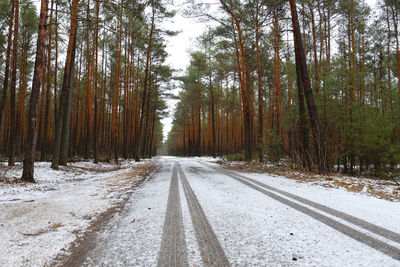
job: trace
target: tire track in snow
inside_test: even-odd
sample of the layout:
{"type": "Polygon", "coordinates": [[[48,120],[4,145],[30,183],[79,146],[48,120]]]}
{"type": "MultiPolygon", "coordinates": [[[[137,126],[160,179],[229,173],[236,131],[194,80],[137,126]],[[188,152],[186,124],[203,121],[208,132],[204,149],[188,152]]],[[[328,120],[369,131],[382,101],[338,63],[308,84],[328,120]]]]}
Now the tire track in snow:
{"type": "MultiPolygon", "coordinates": [[[[233,173],[221,168],[215,167],[219,171],[224,173],[228,175],[230,174],[249,181],[267,189],[278,193],[302,203],[310,206],[351,223],[380,236],[384,237],[395,242],[400,243],[400,234],[384,228],[380,226],[374,224],[358,218],[346,213],[337,210],[320,204],[301,197],[290,193],[265,184],[254,179],[246,177],[236,173],[233,173]]],[[[213,168],[213,166],[207,165],[208,167],[213,168]]]]}
{"type": "Polygon", "coordinates": [[[347,214],[322,205],[281,190],[275,188],[262,183],[255,180],[223,169],[219,167],[215,167],[205,163],[201,162],[200,163],[208,167],[226,175],[270,197],[307,215],[352,238],[381,252],[395,259],[400,261],[400,249],[397,248],[386,243],[354,229],[346,225],[332,219],[324,215],[276,194],[270,191],[274,191],[276,192],[323,211],[327,213],[347,221],[388,239],[398,242],[399,234],[347,214]]]}
{"type": "Polygon", "coordinates": [[[183,225],[182,211],[180,202],[179,187],[178,183],[177,166],[175,165],[173,169],[169,191],[167,207],[162,238],[160,252],[158,262],[158,266],[189,266],[188,262],[187,249],[185,238],[184,226],[183,225]]]}
{"type": "Polygon", "coordinates": [[[189,210],[191,217],[196,236],[198,242],[201,255],[205,266],[216,266],[220,267],[227,266],[231,266],[213,230],[209,223],[205,214],[186,177],[181,167],[178,165],[178,172],[179,172],[182,184],[189,208],[189,210]]]}

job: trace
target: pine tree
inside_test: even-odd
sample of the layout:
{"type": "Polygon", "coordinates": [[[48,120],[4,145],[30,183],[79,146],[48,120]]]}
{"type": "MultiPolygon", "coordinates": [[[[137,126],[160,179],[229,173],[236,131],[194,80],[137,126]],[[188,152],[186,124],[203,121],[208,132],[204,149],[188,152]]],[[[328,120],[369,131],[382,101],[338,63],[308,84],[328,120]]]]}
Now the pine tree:
{"type": "Polygon", "coordinates": [[[31,97],[29,109],[28,136],[28,140],[27,145],[25,151],[25,155],[24,159],[23,168],[22,180],[30,182],[34,182],[34,165],[36,145],[37,130],[38,110],[38,102],[40,89],[41,85],[43,70],[44,59],[45,45],[45,41],[47,22],[48,0],[41,0],[40,19],[38,32],[38,36],[36,54],[34,74],[32,85],[31,97]]]}

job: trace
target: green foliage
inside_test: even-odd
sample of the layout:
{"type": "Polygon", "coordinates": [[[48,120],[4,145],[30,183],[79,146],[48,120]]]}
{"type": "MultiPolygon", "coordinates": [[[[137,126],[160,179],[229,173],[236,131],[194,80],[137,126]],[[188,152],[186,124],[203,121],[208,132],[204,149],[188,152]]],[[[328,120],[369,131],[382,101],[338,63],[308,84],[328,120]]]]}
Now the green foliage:
{"type": "Polygon", "coordinates": [[[267,150],[267,158],[270,162],[274,162],[274,163],[278,162],[282,158],[284,154],[283,147],[281,139],[281,136],[275,131],[271,131],[269,135],[268,145],[267,150]]]}
{"type": "MultiPolygon", "coordinates": [[[[0,71],[3,72],[4,65],[5,59],[5,52],[7,45],[6,46],[7,40],[8,30],[10,14],[11,5],[11,1],[7,0],[0,0],[0,71]]],[[[0,79],[0,80],[4,77],[1,77],[0,79]]]]}
{"type": "MultiPolygon", "coordinates": [[[[24,63],[23,61],[32,57],[34,53],[34,49],[36,48],[36,43],[32,41],[37,31],[37,27],[39,20],[37,13],[36,6],[28,0],[22,0],[21,3],[19,33],[19,43],[21,50],[26,52],[26,59],[22,57],[22,53],[19,53],[19,66],[21,67],[24,63]]],[[[27,63],[27,74],[28,78],[33,72],[34,61],[32,60],[27,60],[26,65],[27,63]]]]}
{"type": "Polygon", "coordinates": [[[225,159],[230,162],[237,161],[243,161],[245,160],[245,156],[243,151],[241,152],[236,153],[232,154],[229,154],[225,156],[225,159]]]}
{"type": "Polygon", "coordinates": [[[398,142],[393,142],[393,135],[396,124],[382,113],[374,112],[370,112],[368,116],[364,120],[360,120],[355,123],[356,130],[354,136],[354,140],[355,150],[358,155],[374,165],[375,173],[381,177],[384,169],[388,169],[391,163],[400,161],[400,146],[398,142]]]}

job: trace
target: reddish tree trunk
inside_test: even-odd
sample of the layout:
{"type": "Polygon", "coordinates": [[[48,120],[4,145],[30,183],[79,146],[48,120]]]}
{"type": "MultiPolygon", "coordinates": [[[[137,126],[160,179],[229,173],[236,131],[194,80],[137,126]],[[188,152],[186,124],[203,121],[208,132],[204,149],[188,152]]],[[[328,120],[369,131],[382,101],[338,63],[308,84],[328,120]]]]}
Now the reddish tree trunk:
{"type": "Polygon", "coordinates": [[[52,19],[53,12],[54,0],[52,0],[51,3],[50,22],[48,46],[47,67],[47,79],[46,83],[47,87],[46,94],[46,102],[44,118],[44,129],[43,134],[44,134],[42,142],[41,153],[41,160],[43,161],[45,158],[46,153],[49,145],[50,125],[50,117],[51,97],[51,93],[50,89],[51,85],[50,83],[51,69],[51,52],[52,30],[52,25],[53,17],[52,19]]]}
{"type": "Polygon", "coordinates": [[[148,98],[148,88],[150,72],[150,64],[152,45],[153,34],[155,25],[155,9],[153,1],[152,3],[152,20],[151,25],[148,42],[146,60],[145,74],[143,92],[141,104],[141,109],[139,126],[138,131],[139,133],[135,143],[135,160],[138,161],[140,160],[140,151],[142,143],[142,139],[144,138],[144,134],[145,134],[143,129],[144,117],[145,116],[144,112],[147,96],[148,98]]]}
{"type": "Polygon", "coordinates": [[[15,165],[15,146],[16,124],[16,112],[15,108],[16,88],[17,61],[18,49],[18,38],[19,16],[19,0],[15,0],[15,13],[14,32],[13,41],[12,72],[11,77],[10,96],[11,100],[10,109],[10,129],[9,152],[9,159],[8,163],[10,167],[15,165]]]}
{"type": "MultiPolygon", "coordinates": [[[[12,38],[13,30],[14,17],[15,7],[15,1],[12,1],[11,10],[11,14],[9,23],[8,34],[7,49],[6,54],[6,58],[5,71],[3,85],[3,91],[2,98],[0,104],[0,129],[4,128],[3,127],[3,123],[4,113],[7,102],[7,96],[9,80],[9,69],[11,53],[12,38]]],[[[0,133],[2,132],[1,130],[0,133]]]]}
{"type": "Polygon", "coordinates": [[[47,20],[48,4],[48,0],[42,0],[41,3],[40,20],[38,32],[38,36],[36,54],[34,74],[33,78],[31,96],[29,110],[28,142],[25,151],[25,155],[23,165],[23,169],[22,180],[30,182],[34,182],[34,160],[36,145],[37,128],[38,110],[38,103],[41,84],[42,78],[44,58],[45,43],[46,29],[47,20]]]}
{"type": "Polygon", "coordinates": [[[68,92],[69,89],[68,84],[69,83],[72,69],[71,66],[73,63],[73,52],[75,49],[77,26],[79,0],[74,0],[73,3],[71,17],[71,24],[69,34],[69,39],[67,51],[67,55],[65,63],[64,74],[63,85],[60,97],[60,102],[59,106],[58,117],[56,125],[56,130],[55,134],[53,150],[52,167],[54,169],[58,169],[60,152],[61,138],[63,126],[64,113],[67,112],[68,92]]]}
{"type": "Polygon", "coordinates": [[[259,26],[260,28],[259,22],[258,11],[259,7],[257,3],[256,26],[256,32],[255,41],[256,47],[257,63],[257,67],[258,89],[258,135],[257,139],[258,157],[259,162],[263,162],[264,154],[264,148],[263,137],[264,133],[263,124],[263,96],[262,79],[260,51],[259,46],[259,38],[260,40],[259,31],[259,26]]]}
{"type": "Polygon", "coordinates": [[[298,66],[296,69],[300,75],[297,83],[302,82],[298,86],[303,88],[307,104],[314,141],[315,142],[318,156],[318,168],[320,172],[324,172],[328,171],[328,168],[326,156],[325,141],[320,127],[320,123],[317,110],[314,99],[309,76],[306,63],[306,60],[303,47],[302,37],[301,35],[295,0],[289,0],[291,12],[294,39],[296,60],[296,66],[298,66]]]}

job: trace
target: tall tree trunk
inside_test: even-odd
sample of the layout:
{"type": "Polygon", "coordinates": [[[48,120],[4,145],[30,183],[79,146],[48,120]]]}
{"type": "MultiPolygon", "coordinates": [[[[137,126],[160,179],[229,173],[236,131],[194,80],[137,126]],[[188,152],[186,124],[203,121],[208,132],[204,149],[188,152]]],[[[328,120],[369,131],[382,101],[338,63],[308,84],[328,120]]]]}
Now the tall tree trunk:
{"type": "MultiPolygon", "coordinates": [[[[147,89],[148,93],[146,98],[145,117],[144,133],[145,137],[142,143],[143,144],[143,148],[142,155],[146,157],[148,156],[147,150],[146,152],[147,144],[149,141],[148,130],[150,119],[150,101],[152,97],[152,79],[150,71],[149,71],[148,78],[148,84],[147,89]]],[[[149,69],[150,70],[152,65],[152,61],[151,56],[150,54],[150,60],[149,69]]]]}
{"type": "Polygon", "coordinates": [[[55,26],[55,61],[54,88],[54,96],[53,100],[54,106],[54,111],[53,118],[54,116],[53,131],[53,144],[54,146],[55,127],[56,129],[58,114],[57,96],[57,92],[58,66],[58,1],[56,1],[55,19],[55,23],[54,28],[55,26]]]}
{"type": "Polygon", "coordinates": [[[197,120],[198,126],[198,134],[197,152],[197,156],[201,156],[202,155],[201,138],[202,134],[201,129],[201,105],[202,107],[201,100],[201,92],[199,88],[198,91],[198,111],[197,115],[198,122],[197,120]]]}
{"type": "Polygon", "coordinates": [[[316,146],[318,157],[318,168],[320,172],[328,172],[328,167],[326,155],[325,140],[321,131],[319,118],[313,95],[306,63],[306,60],[303,47],[302,37],[301,35],[295,0],[289,0],[291,12],[294,39],[296,60],[297,69],[300,73],[301,81],[303,89],[305,94],[311,126],[314,139],[316,146]]]}
{"type": "Polygon", "coordinates": [[[274,54],[275,58],[274,67],[274,83],[275,93],[274,97],[275,101],[273,103],[275,106],[275,110],[276,114],[274,119],[276,123],[275,130],[277,134],[280,138],[283,144],[284,139],[282,123],[281,122],[283,114],[282,113],[282,104],[281,81],[281,76],[280,65],[281,61],[280,56],[280,49],[279,45],[280,41],[280,34],[277,10],[274,10],[274,50],[275,50],[274,54]]]}
{"type": "Polygon", "coordinates": [[[95,62],[94,79],[95,79],[94,83],[95,89],[94,110],[94,134],[93,138],[94,144],[93,153],[94,163],[98,163],[99,158],[98,153],[98,139],[100,135],[100,133],[98,133],[99,124],[98,119],[98,49],[99,27],[99,13],[100,5],[99,0],[96,0],[96,17],[95,40],[95,62]]]}
{"type": "Polygon", "coordinates": [[[152,45],[153,34],[155,25],[155,8],[153,0],[152,2],[152,19],[149,36],[147,50],[146,61],[145,74],[143,91],[141,107],[140,119],[138,131],[139,133],[135,146],[135,160],[138,161],[140,160],[140,151],[142,143],[143,138],[145,138],[144,135],[143,126],[144,118],[145,114],[144,111],[146,100],[148,96],[148,86],[150,73],[150,64],[152,45]]]}
{"type": "Polygon", "coordinates": [[[28,43],[24,40],[21,47],[20,64],[21,64],[19,76],[20,76],[17,103],[17,122],[16,126],[17,144],[18,146],[17,149],[19,155],[24,148],[24,143],[25,139],[24,133],[25,129],[24,125],[25,113],[25,100],[26,96],[27,78],[28,50],[28,43]]]}
{"type": "MultiPolygon", "coordinates": [[[[393,99],[392,88],[391,67],[391,53],[390,49],[391,43],[391,32],[389,12],[388,8],[386,8],[386,18],[388,34],[387,47],[387,66],[388,78],[387,85],[388,89],[391,112],[392,120],[393,118],[393,99]]],[[[363,104],[365,104],[365,82],[364,80],[363,87],[364,85],[363,96],[363,104]]],[[[363,67],[364,69],[365,61],[365,47],[363,50],[363,67]]]]}
{"type": "Polygon", "coordinates": [[[53,8],[54,4],[54,0],[51,0],[51,5],[50,20],[49,25],[50,23],[48,38],[48,45],[47,68],[47,79],[46,83],[47,87],[46,94],[46,104],[45,108],[44,125],[44,137],[42,141],[41,154],[41,161],[45,160],[45,156],[49,145],[49,140],[50,130],[49,132],[50,124],[50,116],[51,98],[51,94],[50,90],[51,84],[50,85],[51,67],[51,52],[52,34],[53,8]]]}
{"type": "Polygon", "coordinates": [[[151,131],[149,146],[149,157],[151,158],[153,155],[154,150],[153,152],[154,143],[153,145],[154,139],[154,133],[156,117],[157,106],[158,98],[159,93],[157,89],[155,88],[154,104],[153,111],[153,115],[151,131]]]}
{"type": "Polygon", "coordinates": [[[258,158],[259,162],[263,162],[264,156],[264,146],[263,137],[264,133],[263,124],[263,96],[262,79],[261,62],[259,44],[260,35],[259,30],[260,25],[259,24],[259,10],[258,12],[259,6],[257,2],[256,24],[256,34],[255,39],[256,47],[257,63],[257,67],[258,89],[258,139],[257,143],[258,153],[258,158]]]}
{"type": "Polygon", "coordinates": [[[211,75],[210,74],[209,81],[209,86],[211,101],[211,107],[210,105],[211,113],[211,125],[212,137],[211,141],[212,145],[210,149],[211,149],[211,155],[214,159],[216,156],[215,146],[216,144],[216,132],[215,114],[215,103],[214,94],[211,75]]]}
{"type": "Polygon", "coordinates": [[[16,118],[15,102],[16,94],[16,82],[18,54],[18,38],[19,16],[19,0],[15,0],[15,17],[14,28],[13,45],[12,68],[11,80],[10,93],[11,100],[10,109],[10,129],[9,152],[9,157],[8,166],[15,166],[15,152],[16,118]]]}
{"type": "Polygon", "coordinates": [[[71,127],[72,105],[72,95],[73,93],[72,86],[74,75],[75,58],[76,50],[76,37],[73,45],[72,56],[69,73],[70,73],[69,79],[66,86],[67,93],[66,95],[67,97],[63,114],[62,130],[60,147],[59,162],[60,165],[66,165],[66,161],[68,156],[68,152],[70,140],[71,127]]]}
{"type": "Polygon", "coordinates": [[[84,158],[89,158],[89,151],[91,146],[92,134],[92,108],[93,110],[92,99],[93,73],[95,56],[94,55],[95,52],[94,39],[91,45],[90,40],[90,35],[92,23],[91,24],[90,9],[90,1],[87,1],[87,5],[86,18],[87,22],[86,27],[86,39],[87,61],[87,78],[85,106],[85,112],[84,135],[84,158]],[[92,46],[92,51],[90,50],[92,46]]]}
{"type": "Polygon", "coordinates": [[[314,78],[315,76],[314,83],[314,87],[316,87],[316,92],[319,92],[319,84],[317,83],[318,77],[318,72],[319,64],[317,52],[316,35],[315,17],[314,14],[314,7],[313,5],[314,1],[308,1],[308,5],[311,16],[312,37],[313,42],[313,46],[314,66],[314,78]]]}
{"type": "Polygon", "coordinates": [[[71,17],[68,46],[66,59],[65,63],[63,83],[59,104],[59,108],[55,134],[53,150],[52,167],[54,169],[58,169],[59,164],[60,150],[61,142],[61,138],[63,126],[64,113],[67,112],[67,108],[69,89],[68,85],[70,80],[70,76],[73,76],[71,65],[73,65],[73,56],[75,48],[77,28],[78,10],[79,5],[79,0],[74,0],[73,3],[71,17]]]}
{"type": "MultiPolygon", "coordinates": [[[[15,8],[15,2],[17,1],[12,1],[10,18],[8,32],[7,46],[6,57],[5,70],[3,84],[3,91],[1,100],[0,105],[0,134],[2,133],[3,125],[4,113],[7,102],[7,95],[9,84],[9,69],[11,53],[12,38],[15,8]]],[[[4,148],[2,146],[3,143],[0,139],[0,148],[4,148]]]]}
{"type": "Polygon", "coordinates": [[[239,79],[241,84],[243,109],[243,117],[244,127],[245,135],[244,133],[245,141],[245,160],[250,161],[252,157],[253,147],[252,137],[253,133],[253,127],[251,114],[251,110],[250,103],[251,105],[250,95],[248,87],[247,74],[245,58],[244,44],[243,35],[239,19],[234,13],[228,6],[224,0],[219,0],[225,10],[230,14],[236,26],[236,30],[232,27],[233,33],[237,30],[238,34],[238,42],[239,52],[238,59],[239,79]]]}
{"type": "Polygon", "coordinates": [[[392,11],[392,15],[394,27],[394,33],[396,40],[396,60],[398,79],[398,92],[399,104],[400,102],[400,55],[399,40],[398,21],[398,12],[394,4],[391,4],[390,6],[392,11]]]}
{"type": "Polygon", "coordinates": [[[48,7],[48,0],[41,0],[40,22],[39,24],[37,45],[36,54],[34,74],[33,78],[31,96],[29,110],[28,141],[25,150],[25,155],[23,165],[23,169],[22,180],[30,182],[34,182],[34,160],[36,145],[37,130],[38,110],[38,103],[41,84],[42,78],[44,58],[45,43],[46,31],[47,17],[48,7]]]}
{"type": "MultiPolygon", "coordinates": [[[[114,153],[114,159],[117,164],[119,160],[119,114],[118,110],[119,104],[120,79],[121,67],[122,43],[122,8],[120,12],[119,23],[119,33],[117,41],[118,41],[117,46],[117,55],[115,81],[112,100],[112,117],[111,121],[113,138],[113,144],[112,142],[114,153]]],[[[123,5],[123,0],[122,3],[123,5]]]]}

